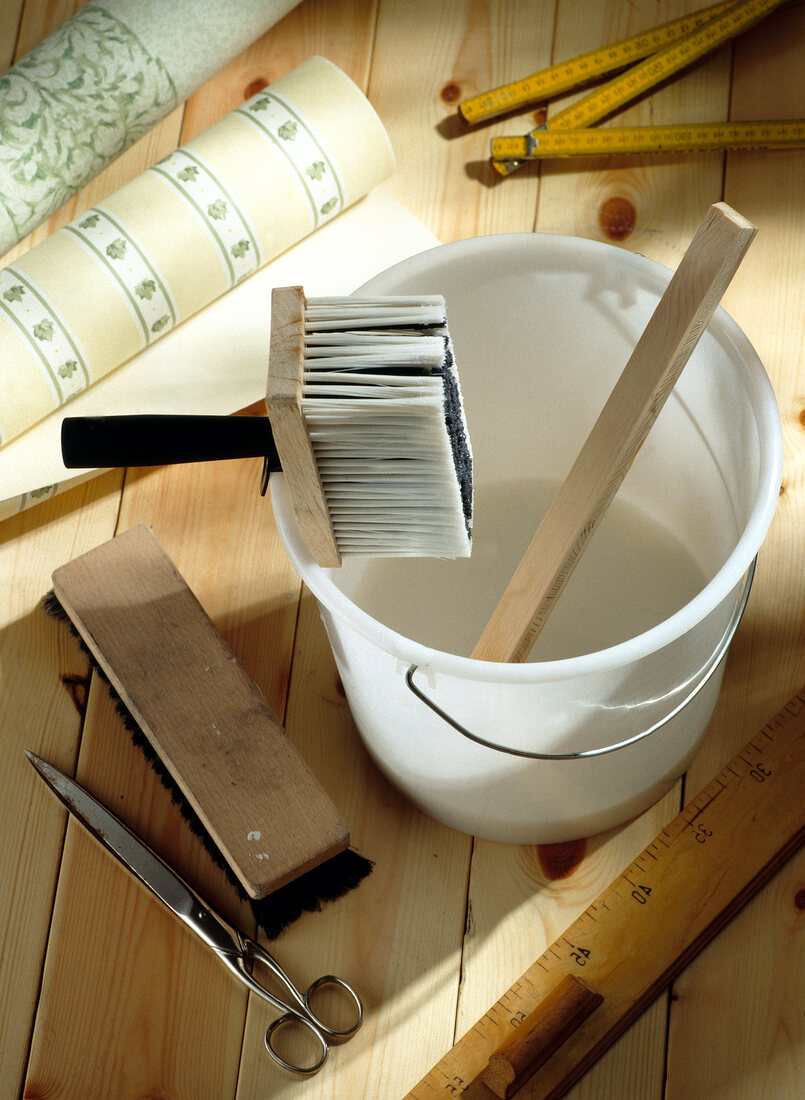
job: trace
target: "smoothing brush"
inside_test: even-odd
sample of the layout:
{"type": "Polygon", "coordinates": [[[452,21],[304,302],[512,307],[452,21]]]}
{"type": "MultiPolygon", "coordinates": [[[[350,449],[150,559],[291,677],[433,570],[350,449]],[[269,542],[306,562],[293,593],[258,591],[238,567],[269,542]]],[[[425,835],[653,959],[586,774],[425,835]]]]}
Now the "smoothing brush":
{"type": "Polygon", "coordinates": [[[263,492],[270,472],[283,470],[300,530],[315,560],[322,566],[339,566],[342,555],[466,557],[470,554],[473,504],[472,455],[443,297],[305,298],[301,286],[274,289],[266,405],[268,417],[147,415],[65,418],[62,430],[62,453],[67,468],[146,466],[261,455],[264,459],[263,492]]]}
{"type": "Polygon", "coordinates": [[[256,922],[271,940],[304,912],[314,911],[357,886],[371,872],[372,862],[350,846],[350,832],[340,813],[153,533],[143,526],[133,527],[54,570],[53,589],[44,599],[45,612],[66,623],[109,690],[125,729],[171,796],[186,823],[242,899],[249,901],[256,922]]]}

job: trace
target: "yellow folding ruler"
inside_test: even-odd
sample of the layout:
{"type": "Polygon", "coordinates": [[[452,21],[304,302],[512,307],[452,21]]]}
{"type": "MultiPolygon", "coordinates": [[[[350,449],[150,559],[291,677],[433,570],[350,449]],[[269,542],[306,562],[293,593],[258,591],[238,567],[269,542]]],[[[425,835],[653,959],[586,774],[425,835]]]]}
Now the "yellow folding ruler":
{"type": "Polygon", "coordinates": [[[493,139],[494,157],[503,160],[543,159],[609,155],[797,147],[805,147],[805,119],[756,122],[736,122],[643,126],[555,131],[546,129],[533,132],[523,137],[493,139]]]}
{"type": "Polygon", "coordinates": [[[608,73],[628,67],[615,78],[592,91],[525,136],[492,139],[492,164],[501,175],[509,175],[525,160],[546,157],[653,152],[673,152],[723,148],[767,148],[805,144],[805,120],[683,125],[668,127],[629,127],[595,130],[587,128],[761,20],[784,0],[728,0],[639,34],[582,55],[461,103],[458,111],[470,123],[482,121],[522,105],[578,88],[608,73]]]}

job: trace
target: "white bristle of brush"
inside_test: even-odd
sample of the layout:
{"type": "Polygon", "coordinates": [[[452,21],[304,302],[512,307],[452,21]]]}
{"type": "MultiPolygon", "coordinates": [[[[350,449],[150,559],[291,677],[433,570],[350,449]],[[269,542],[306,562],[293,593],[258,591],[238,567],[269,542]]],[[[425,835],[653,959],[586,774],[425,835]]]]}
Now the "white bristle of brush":
{"type": "Polygon", "coordinates": [[[471,453],[452,345],[447,329],[445,303],[441,296],[395,297],[368,298],[311,298],[305,303],[302,378],[302,412],[312,445],[339,551],[349,555],[464,557],[470,555],[472,518],[471,453]]]}

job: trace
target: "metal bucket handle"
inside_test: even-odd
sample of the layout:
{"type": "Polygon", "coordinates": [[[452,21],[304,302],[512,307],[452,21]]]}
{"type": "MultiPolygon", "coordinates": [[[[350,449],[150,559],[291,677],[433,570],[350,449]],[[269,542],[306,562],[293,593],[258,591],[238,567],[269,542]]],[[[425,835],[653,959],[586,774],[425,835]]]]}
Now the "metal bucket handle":
{"type": "Polygon", "coordinates": [[[405,682],[412,693],[460,734],[478,745],[513,756],[537,760],[554,761],[592,758],[611,753],[635,744],[650,736],[672,720],[698,695],[716,671],[726,653],[745,611],[754,575],[757,559],[755,557],[745,575],[743,587],[730,620],[714,653],[700,670],[701,679],[683,701],[666,716],[647,729],[617,743],[597,748],[575,752],[557,753],[543,753],[506,747],[490,741],[468,730],[448,714],[431,699],[412,681],[418,666],[412,663],[405,674],[405,682]]]}

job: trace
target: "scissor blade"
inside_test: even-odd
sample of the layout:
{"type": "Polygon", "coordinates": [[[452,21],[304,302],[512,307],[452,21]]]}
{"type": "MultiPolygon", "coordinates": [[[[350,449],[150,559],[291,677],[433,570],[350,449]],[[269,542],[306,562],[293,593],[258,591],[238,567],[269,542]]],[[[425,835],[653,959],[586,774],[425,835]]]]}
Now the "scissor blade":
{"type": "Polygon", "coordinates": [[[215,949],[228,953],[234,948],[232,935],[225,925],[172,869],[119,819],[76,782],[49,763],[26,749],[27,757],[44,781],[69,811],[99,842],[114,857],[147,889],[215,949]]]}

